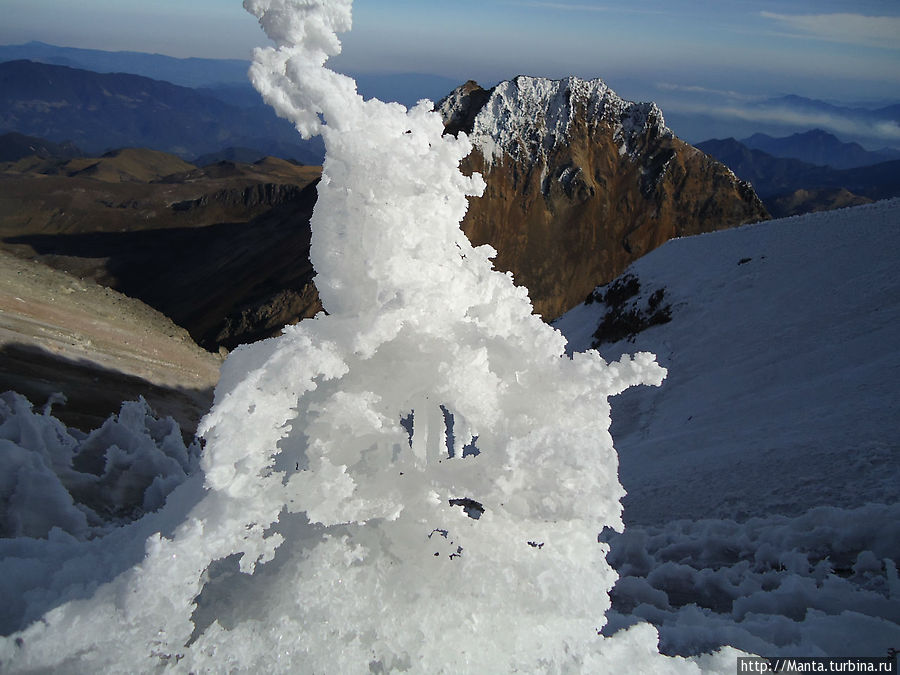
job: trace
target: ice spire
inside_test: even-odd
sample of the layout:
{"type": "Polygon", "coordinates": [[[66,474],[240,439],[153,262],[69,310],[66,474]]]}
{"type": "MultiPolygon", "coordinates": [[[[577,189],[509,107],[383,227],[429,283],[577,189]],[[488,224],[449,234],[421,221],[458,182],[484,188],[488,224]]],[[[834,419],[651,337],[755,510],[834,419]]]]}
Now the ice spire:
{"type": "Polygon", "coordinates": [[[609,433],[609,397],[636,383],[659,384],[666,372],[646,353],[608,365],[595,351],[566,358],[562,335],[532,314],[526,291],[492,268],[490,246],[473,247],[458,227],[470,196],[481,194],[483,179],[463,176],[457,165],[470,149],[468,139],[447,137],[429,101],[412,108],[360,98],[351,79],[328,70],[324,62],[341,48],[335,33],[350,27],[350,3],[345,0],[244,0],[277,46],[256,50],[250,76],[265,98],[304,135],[323,134],[327,154],[312,226],[316,281],[328,314],[285,328],[283,336],[235,349],[224,364],[213,410],[203,421],[205,489],[187,486],[179,503],[198,501],[186,515],[171,506],[174,535],[150,537],[144,561],[81,603],[67,603],[27,636],[28,656],[19,656],[23,668],[78,663],[84,670],[169,665],[186,671],[241,669],[286,672],[549,672],[597,670],[604,659],[627,658],[631,667],[657,662],[654,629],[642,626],[612,640],[599,637],[615,576],[596,537],[603,526],[621,527],[617,460],[609,433]],[[88,637],[79,616],[94,616],[88,637]]]}

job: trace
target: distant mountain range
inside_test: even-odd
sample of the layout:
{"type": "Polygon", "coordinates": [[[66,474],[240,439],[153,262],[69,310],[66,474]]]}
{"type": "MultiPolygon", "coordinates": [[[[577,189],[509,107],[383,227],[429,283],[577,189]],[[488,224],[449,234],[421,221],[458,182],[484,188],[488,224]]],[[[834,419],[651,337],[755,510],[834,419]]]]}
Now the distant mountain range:
{"type": "Polygon", "coordinates": [[[158,54],[124,51],[113,52],[100,50],[63,47],[33,41],[18,45],[0,45],[0,62],[26,60],[104,73],[129,73],[164,81],[186,87],[213,87],[230,84],[246,84],[249,61],[234,59],[178,58],[158,54]]]}
{"type": "Polygon", "coordinates": [[[762,133],[757,133],[739,142],[751,149],[760,150],[776,157],[799,159],[810,164],[838,169],[847,169],[861,167],[892,160],[900,159],[900,150],[886,148],[878,151],[868,151],[856,142],[844,143],[835,136],[821,129],[815,129],[802,133],[796,133],[789,136],[776,138],[762,133]]]}
{"type": "Polygon", "coordinates": [[[849,169],[837,169],[827,166],[819,166],[793,158],[776,157],[761,150],[753,149],[733,138],[711,140],[700,143],[695,146],[730,167],[738,177],[751,183],[771,214],[777,217],[818,210],[854,205],[900,195],[900,159],[849,169]]]}
{"type": "Polygon", "coordinates": [[[309,164],[320,164],[323,152],[320,140],[303,142],[289,122],[277,118],[270,108],[261,104],[253,107],[237,107],[193,89],[132,74],[102,73],[29,61],[0,62],[0,131],[13,131],[59,143],[69,141],[88,153],[101,153],[114,148],[129,146],[148,147],[191,158],[230,146],[253,148],[266,154],[290,158],[309,164]]]}
{"type": "MultiPolygon", "coordinates": [[[[116,52],[55,46],[39,42],[30,42],[22,45],[0,45],[0,61],[27,60],[54,65],[59,65],[102,73],[130,73],[186,87],[196,88],[227,103],[240,107],[261,106],[261,98],[249,83],[247,75],[250,60],[192,58],[182,59],[156,54],[122,51],[116,52]]],[[[414,73],[352,73],[357,82],[358,91],[367,98],[374,97],[386,101],[397,101],[409,107],[424,97],[437,101],[462,82],[437,75],[414,73]]]]}
{"type": "Polygon", "coordinates": [[[779,138],[813,129],[821,129],[839,136],[846,141],[853,141],[871,149],[900,148],[900,104],[874,104],[870,107],[851,105],[840,105],[794,95],[756,100],[717,98],[712,95],[693,91],[673,100],[671,96],[664,96],[667,121],[683,137],[695,144],[705,139],[730,137],[745,138],[760,133],[779,138]]]}
{"type": "MultiPolygon", "coordinates": [[[[306,164],[321,164],[324,151],[321,139],[302,140],[289,122],[279,119],[248,82],[249,61],[213,59],[178,59],[162,55],[59,47],[37,42],[0,46],[0,132],[16,132],[57,143],[70,142],[89,154],[98,154],[120,147],[148,147],[177,154],[185,159],[219,157],[224,150],[245,161],[271,155],[296,160],[306,164]]],[[[460,83],[449,78],[418,74],[358,74],[358,89],[363,96],[397,101],[409,106],[426,97],[436,101],[460,83]]]]}

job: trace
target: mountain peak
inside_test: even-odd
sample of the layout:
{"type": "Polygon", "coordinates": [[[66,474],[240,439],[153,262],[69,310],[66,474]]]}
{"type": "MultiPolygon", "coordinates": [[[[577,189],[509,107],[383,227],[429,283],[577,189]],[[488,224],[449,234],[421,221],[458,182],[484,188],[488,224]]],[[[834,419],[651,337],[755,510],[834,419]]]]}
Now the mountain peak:
{"type": "Polygon", "coordinates": [[[816,128],[803,132],[794,133],[793,136],[811,139],[818,139],[838,141],[839,139],[834,135],[820,128],[816,128]]]}
{"type": "Polygon", "coordinates": [[[609,280],[622,271],[627,264],[669,238],[767,218],[766,210],[748,185],[740,183],[728,169],[679,139],[666,127],[661,111],[654,103],[633,103],[620,98],[602,79],[584,80],[574,77],[555,80],[520,75],[487,91],[472,81],[460,86],[438,104],[447,133],[466,132],[475,148],[461,164],[463,172],[481,172],[487,183],[484,199],[471,201],[462,229],[475,244],[489,243],[497,249],[496,268],[511,271],[517,282],[527,287],[536,311],[549,319],[559,315],[582,300],[600,280],[609,280]]]}
{"type": "Polygon", "coordinates": [[[622,99],[600,79],[585,80],[572,76],[557,80],[527,76],[519,76],[500,83],[488,92],[471,80],[455,90],[437,106],[452,134],[460,130],[468,133],[489,164],[507,155],[517,160],[528,159],[530,164],[545,158],[559,145],[567,143],[573,121],[581,115],[590,124],[608,123],[612,126],[620,155],[634,155],[634,138],[652,124],[660,135],[672,136],[672,132],[666,127],[661,110],[653,103],[635,103],[622,99]]]}

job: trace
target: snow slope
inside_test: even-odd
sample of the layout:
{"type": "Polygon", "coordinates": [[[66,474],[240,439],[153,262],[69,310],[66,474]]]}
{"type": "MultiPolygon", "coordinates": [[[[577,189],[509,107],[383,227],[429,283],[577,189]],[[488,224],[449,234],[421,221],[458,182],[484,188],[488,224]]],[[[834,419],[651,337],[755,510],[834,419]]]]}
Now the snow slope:
{"type": "MultiPolygon", "coordinates": [[[[900,338],[900,200],[774,221],[672,241],[636,262],[625,274],[638,278],[640,290],[617,309],[647,308],[649,298],[663,288],[661,306],[670,306],[671,320],[599,349],[607,360],[638,350],[652,351],[669,373],[662,388],[625,392],[613,400],[611,430],[619,453],[626,532],[605,537],[614,543],[610,558],[623,578],[614,592],[614,610],[607,631],[642,617],[660,625],[663,650],[688,654],[723,643],[770,655],[774,644],[783,654],[884,654],[900,644],[900,587],[895,566],[900,553],[900,338]]],[[[599,301],[577,307],[556,322],[575,352],[592,346],[593,334],[611,306],[599,301]]]]}

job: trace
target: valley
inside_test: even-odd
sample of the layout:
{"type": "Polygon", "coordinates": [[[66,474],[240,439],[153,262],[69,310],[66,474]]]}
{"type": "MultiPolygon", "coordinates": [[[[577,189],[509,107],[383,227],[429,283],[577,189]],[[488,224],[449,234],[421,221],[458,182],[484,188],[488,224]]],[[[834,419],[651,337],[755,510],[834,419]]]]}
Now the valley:
{"type": "Polygon", "coordinates": [[[188,331],[197,343],[212,351],[276,333],[285,323],[315,314],[319,309],[308,258],[309,236],[308,222],[315,200],[315,184],[322,170],[270,158],[251,164],[222,162],[199,168],[167,153],[127,148],[101,157],[64,160],[27,158],[0,166],[0,246],[23,259],[32,259],[117,290],[162,312],[188,331]]]}

